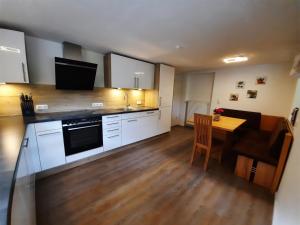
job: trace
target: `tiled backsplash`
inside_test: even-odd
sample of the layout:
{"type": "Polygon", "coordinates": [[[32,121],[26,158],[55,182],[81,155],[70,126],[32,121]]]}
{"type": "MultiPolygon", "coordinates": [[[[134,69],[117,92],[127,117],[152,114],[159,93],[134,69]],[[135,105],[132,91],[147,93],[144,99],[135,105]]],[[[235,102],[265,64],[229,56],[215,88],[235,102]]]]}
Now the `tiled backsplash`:
{"type": "Polygon", "coordinates": [[[80,91],[58,90],[52,85],[38,85],[16,84],[6,84],[4,85],[0,85],[0,116],[17,115],[21,115],[19,96],[21,93],[28,94],[32,94],[35,106],[37,104],[47,104],[50,108],[45,112],[70,111],[75,110],[92,109],[91,104],[95,102],[102,102],[105,108],[125,107],[126,103],[124,96],[127,91],[128,95],[128,99],[131,106],[136,106],[138,100],[140,100],[143,106],[145,103],[145,91],[141,90],[124,90],[101,88],[96,88],[92,91],[80,91]]]}

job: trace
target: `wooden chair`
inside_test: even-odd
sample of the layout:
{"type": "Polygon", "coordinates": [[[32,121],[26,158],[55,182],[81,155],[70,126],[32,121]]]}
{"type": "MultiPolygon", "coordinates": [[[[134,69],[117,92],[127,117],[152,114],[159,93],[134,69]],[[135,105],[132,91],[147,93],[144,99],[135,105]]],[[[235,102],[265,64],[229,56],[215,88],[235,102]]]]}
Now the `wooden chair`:
{"type": "Polygon", "coordinates": [[[193,151],[191,159],[191,163],[192,165],[198,155],[201,156],[203,150],[205,153],[205,159],[203,168],[206,172],[208,166],[208,162],[211,154],[213,153],[217,153],[217,158],[220,163],[222,158],[223,142],[215,140],[216,141],[212,141],[212,116],[208,115],[196,114],[195,112],[194,117],[194,142],[193,151]]]}

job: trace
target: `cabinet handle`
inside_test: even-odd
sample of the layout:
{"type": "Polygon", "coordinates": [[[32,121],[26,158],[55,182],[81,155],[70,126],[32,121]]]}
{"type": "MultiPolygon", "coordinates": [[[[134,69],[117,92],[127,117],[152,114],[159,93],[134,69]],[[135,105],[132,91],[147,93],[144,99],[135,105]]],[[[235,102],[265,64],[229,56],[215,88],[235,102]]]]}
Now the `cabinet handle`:
{"type": "Polygon", "coordinates": [[[23,141],[22,147],[27,148],[28,146],[29,138],[25,138],[23,141]]]}
{"type": "Polygon", "coordinates": [[[23,78],[24,82],[26,82],[26,76],[25,69],[25,65],[23,61],[22,64],[23,78]]]}
{"type": "Polygon", "coordinates": [[[137,88],[137,79],[138,78],[134,77],[134,88],[137,88]]]}
{"type": "Polygon", "coordinates": [[[147,112],[147,114],[153,114],[154,112],[152,110],[151,112],[147,112]]]}
{"type": "Polygon", "coordinates": [[[137,122],[137,119],[132,119],[134,120],[128,120],[128,122],[137,122]]]}
{"type": "Polygon", "coordinates": [[[116,122],[107,124],[108,125],[115,125],[119,123],[120,122],[116,122]]]}
{"type": "Polygon", "coordinates": [[[61,131],[57,131],[48,133],[38,134],[38,136],[42,136],[54,134],[59,133],[61,133],[61,131]]]}
{"type": "Polygon", "coordinates": [[[118,135],[114,135],[107,138],[111,138],[109,139],[120,136],[118,135]]]}
{"type": "Polygon", "coordinates": [[[159,112],[159,121],[161,118],[161,109],[159,112]]]}
{"type": "Polygon", "coordinates": [[[118,130],[120,129],[116,128],[118,129],[107,130],[107,132],[119,131],[118,130]]]}
{"type": "Polygon", "coordinates": [[[162,97],[159,97],[159,106],[161,106],[162,101],[162,97]]]}
{"type": "Polygon", "coordinates": [[[95,127],[99,127],[101,125],[97,124],[95,125],[85,126],[72,128],[67,129],[70,131],[74,130],[83,129],[95,127]]]}
{"type": "Polygon", "coordinates": [[[139,78],[137,78],[137,88],[139,88],[139,78]]]}
{"type": "Polygon", "coordinates": [[[110,117],[106,117],[109,118],[116,118],[120,116],[108,116],[110,117]]]}

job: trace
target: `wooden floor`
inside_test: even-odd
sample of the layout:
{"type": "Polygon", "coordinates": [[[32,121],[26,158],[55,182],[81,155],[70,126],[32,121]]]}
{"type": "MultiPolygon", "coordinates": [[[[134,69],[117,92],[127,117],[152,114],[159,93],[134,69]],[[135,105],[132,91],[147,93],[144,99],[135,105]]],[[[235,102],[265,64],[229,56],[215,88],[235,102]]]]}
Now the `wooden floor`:
{"type": "Polygon", "coordinates": [[[189,166],[189,160],[191,155],[193,138],[193,132],[190,128],[175,127],[170,134],[165,134],[154,140],[141,142],[123,151],[76,168],[37,181],[37,213],[38,225],[146,225],[261,225],[271,225],[273,206],[273,196],[259,187],[249,184],[245,181],[235,176],[229,171],[212,160],[208,172],[204,172],[199,166],[189,166]]]}

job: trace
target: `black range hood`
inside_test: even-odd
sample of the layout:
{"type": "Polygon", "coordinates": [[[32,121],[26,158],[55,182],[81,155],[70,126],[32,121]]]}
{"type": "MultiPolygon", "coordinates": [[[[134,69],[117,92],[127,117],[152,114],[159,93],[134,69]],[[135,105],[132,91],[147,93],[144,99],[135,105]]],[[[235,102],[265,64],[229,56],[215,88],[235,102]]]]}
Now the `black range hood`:
{"type": "Polygon", "coordinates": [[[75,90],[93,90],[97,68],[97,64],[80,61],[63,58],[55,57],[55,71],[56,85],[56,89],[75,90]]]}

